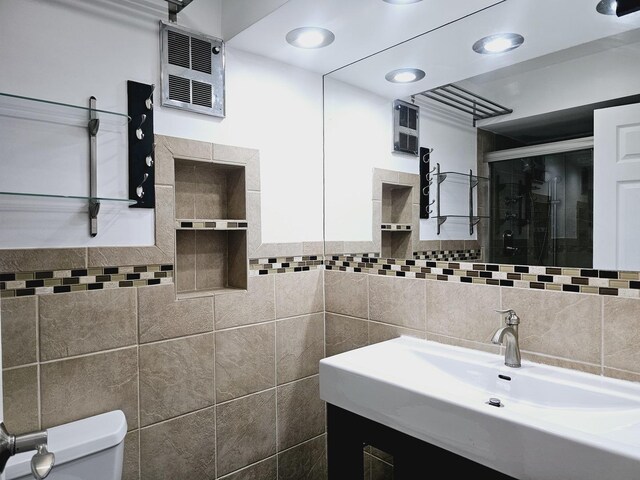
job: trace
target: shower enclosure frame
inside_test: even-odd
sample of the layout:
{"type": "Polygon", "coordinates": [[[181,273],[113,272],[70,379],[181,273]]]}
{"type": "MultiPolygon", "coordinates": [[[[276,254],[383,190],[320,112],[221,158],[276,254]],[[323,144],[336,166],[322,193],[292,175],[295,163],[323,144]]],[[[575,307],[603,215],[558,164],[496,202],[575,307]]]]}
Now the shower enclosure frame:
{"type": "MultiPolygon", "coordinates": [[[[589,136],[576,139],[567,140],[536,145],[503,150],[492,152],[488,152],[484,154],[484,161],[488,164],[492,163],[529,157],[534,157],[572,152],[580,150],[594,149],[594,136],[589,136]]],[[[552,208],[555,214],[557,205],[552,201],[552,208]]],[[[483,243],[488,246],[489,244],[489,238],[483,239],[483,243]]],[[[556,249],[553,248],[554,256],[556,255],[556,249]]],[[[557,260],[554,258],[554,265],[557,260]]],[[[553,193],[555,195],[556,186],[553,193]]]]}

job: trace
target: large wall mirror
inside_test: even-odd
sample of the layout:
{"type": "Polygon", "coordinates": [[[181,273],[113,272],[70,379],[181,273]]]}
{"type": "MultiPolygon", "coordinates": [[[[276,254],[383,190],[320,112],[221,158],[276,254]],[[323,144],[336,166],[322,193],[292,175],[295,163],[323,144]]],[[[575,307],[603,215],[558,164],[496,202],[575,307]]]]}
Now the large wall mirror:
{"type": "MultiPolygon", "coordinates": [[[[324,77],[325,147],[325,217],[326,249],[328,254],[364,254],[392,258],[464,259],[489,263],[640,271],[640,217],[637,211],[640,199],[640,12],[618,17],[607,9],[616,7],[596,0],[528,1],[502,1],[332,72],[324,77]]],[[[429,1],[396,6],[415,9],[415,15],[429,15],[429,1]]]]}

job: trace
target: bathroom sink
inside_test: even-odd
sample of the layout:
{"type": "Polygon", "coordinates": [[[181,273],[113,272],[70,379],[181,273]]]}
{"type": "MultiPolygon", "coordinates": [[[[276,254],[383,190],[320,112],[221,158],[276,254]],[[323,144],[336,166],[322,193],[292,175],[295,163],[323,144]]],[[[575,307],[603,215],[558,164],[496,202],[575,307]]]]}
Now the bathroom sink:
{"type": "Polygon", "coordinates": [[[505,367],[503,356],[407,337],[401,337],[323,359],[320,363],[320,396],[325,401],[519,479],[552,480],[636,480],[640,479],[640,385],[571,370],[523,361],[521,369],[505,367]]]}

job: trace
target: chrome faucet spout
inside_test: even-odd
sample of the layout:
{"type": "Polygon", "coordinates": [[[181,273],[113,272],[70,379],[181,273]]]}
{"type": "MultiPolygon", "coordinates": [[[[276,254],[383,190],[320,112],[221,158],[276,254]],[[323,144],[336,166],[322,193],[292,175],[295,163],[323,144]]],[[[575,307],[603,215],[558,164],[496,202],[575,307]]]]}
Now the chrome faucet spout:
{"type": "Polygon", "coordinates": [[[513,368],[517,368],[521,367],[521,356],[519,346],[518,331],[518,327],[520,320],[512,309],[505,311],[501,311],[498,313],[507,313],[508,315],[505,321],[507,326],[497,329],[492,338],[492,343],[500,345],[505,344],[505,365],[513,368]]]}

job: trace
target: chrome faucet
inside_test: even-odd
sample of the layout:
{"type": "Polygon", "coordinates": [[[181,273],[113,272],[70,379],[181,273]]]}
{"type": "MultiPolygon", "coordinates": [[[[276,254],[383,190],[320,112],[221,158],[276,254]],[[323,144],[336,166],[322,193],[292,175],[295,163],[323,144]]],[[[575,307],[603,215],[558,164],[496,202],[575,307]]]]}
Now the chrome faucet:
{"type": "Polygon", "coordinates": [[[31,470],[33,475],[36,480],[40,480],[46,478],[55,464],[55,455],[47,450],[47,445],[48,435],[46,431],[33,432],[20,435],[15,435],[8,433],[3,423],[0,423],[0,473],[2,473],[10,457],[16,454],[28,451],[37,450],[31,461],[31,470]]]}
{"type": "Polygon", "coordinates": [[[499,345],[505,343],[506,350],[505,353],[505,365],[509,367],[516,368],[521,367],[521,358],[518,340],[518,326],[520,322],[520,319],[514,310],[510,309],[506,310],[496,310],[497,313],[506,314],[505,320],[506,326],[498,329],[494,334],[492,338],[492,343],[499,345]]]}

